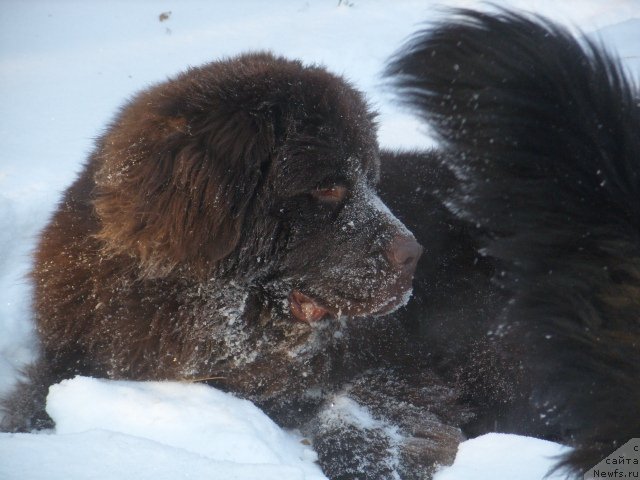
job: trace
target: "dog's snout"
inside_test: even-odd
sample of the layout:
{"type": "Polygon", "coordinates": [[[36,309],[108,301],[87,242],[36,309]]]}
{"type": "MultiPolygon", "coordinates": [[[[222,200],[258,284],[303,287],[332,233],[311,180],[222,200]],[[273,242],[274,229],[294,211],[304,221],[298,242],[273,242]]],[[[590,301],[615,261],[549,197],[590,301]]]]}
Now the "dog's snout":
{"type": "Polygon", "coordinates": [[[412,273],[413,272],[422,253],[423,249],[413,236],[399,234],[394,237],[390,243],[386,253],[389,260],[393,265],[398,267],[405,271],[412,273]]]}

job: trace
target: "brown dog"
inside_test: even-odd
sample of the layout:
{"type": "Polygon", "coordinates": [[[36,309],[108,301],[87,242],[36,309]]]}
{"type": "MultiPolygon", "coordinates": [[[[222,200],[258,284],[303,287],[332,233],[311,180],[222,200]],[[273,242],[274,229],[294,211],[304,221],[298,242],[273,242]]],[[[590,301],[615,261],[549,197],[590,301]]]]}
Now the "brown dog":
{"type": "MultiPolygon", "coordinates": [[[[416,361],[406,360],[405,336],[393,336],[394,324],[371,319],[347,320],[390,312],[408,300],[413,272],[422,250],[408,231],[388,210],[373,191],[380,173],[374,119],[361,95],[343,80],[321,69],[265,54],[250,54],[192,69],[133,98],[100,139],[83,172],[66,193],[55,216],[42,234],[34,268],[36,317],[42,345],[42,360],[30,368],[29,379],[8,400],[4,429],[18,431],[51,425],[43,407],[48,385],[78,374],[120,379],[205,381],[253,400],[282,425],[302,427],[316,439],[324,469],[335,478],[383,478],[406,467],[396,443],[427,465],[444,455],[450,461],[460,432],[445,426],[442,443],[430,441],[428,449],[416,448],[415,428],[425,414],[432,427],[440,418],[419,406],[420,395],[414,395],[414,408],[380,407],[380,395],[368,391],[397,390],[402,397],[417,384],[437,385],[429,375],[413,372],[404,380],[397,372],[416,361]],[[377,397],[372,415],[392,421],[373,429],[332,414],[331,400],[336,393],[360,406],[377,397]],[[361,370],[373,368],[378,372],[349,384],[361,370]],[[345,441],[336,445],[336,435],[345,441]]],[[[436,402],[444,411],[452,396],[445,388],[436,402]]]]}

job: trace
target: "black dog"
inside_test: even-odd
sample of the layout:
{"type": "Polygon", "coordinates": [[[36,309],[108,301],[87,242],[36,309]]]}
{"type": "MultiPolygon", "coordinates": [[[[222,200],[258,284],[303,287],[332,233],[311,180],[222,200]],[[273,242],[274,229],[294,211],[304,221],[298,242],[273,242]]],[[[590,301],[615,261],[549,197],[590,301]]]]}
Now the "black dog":
{"type": "Polygon", "coordinates": [[[422,336],[442,374],[459,388],[477,415],[465,428],[470,435],[497,430],[533,435],[565,442],[576,448],[559,463],[577,475],[592,467],[626,441],[640,435],[640,94],[627,79],[619,62],[598,45],[586,39],[576,40],[567,30],[539,17],[527,17],[505,11],[489,14],[459,10],[453,20],[417,34],[389,65],[387,72],[404,102],[433,127],[443,146],[437,153],[385,155],[381,185],[383,198],[413,232],[426,250],[416,274],[415,297],[405,315],[417,334],[422,336]]]}
{"type": "Polygon", "coordinates": [[[139,94],[123,109],[99,141],[79,179],[68,189],[53,219],[42,234],[34,267],[36,321],[42,345],[41,360],[28,369],[28,378],[5,402],[4,430],[21,431],[52,426],[44,408],[48,385],[78,374],[118,379],[204,381],[252,400],[282,425],[300,427],[314,442],[324,470],[334,478],[424,478],[435,462],[451,462],[462,434],[455,426],[467,413],[455,406],[456,395],[427,368],[416,368],[426,362],[397,321],[376,319],[406,302],[421,249],[407,229],[387,209],[374,191],[379,175],[379,157],[373,116],[359,93],[341,79],[318,68],[264,54],[252,54],[195,68],[139,94]]]}

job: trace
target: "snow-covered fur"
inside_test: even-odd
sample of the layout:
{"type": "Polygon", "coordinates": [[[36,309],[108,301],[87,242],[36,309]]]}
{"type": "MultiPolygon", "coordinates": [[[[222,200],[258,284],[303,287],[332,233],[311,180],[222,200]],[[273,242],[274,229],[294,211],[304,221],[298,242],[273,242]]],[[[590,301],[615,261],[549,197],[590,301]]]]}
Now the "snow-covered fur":
{"type": "Polygon", "coordinates": [[[566,29],[542,18],[501,11],[490,14],[459,10],[451,20],[418,33],[390,64],[388,72],[400,95],[435,131],[441,142],[440,161],[431,154],[390,155],[394,170],[415,171],[403,177],[396,174],[397,185],[382,197],[390,200],[398,191],[413,192],[421,188],[443,199],[455,216],[447,220],[452,228],[434,232],[428,210],[417,207],[425,192],[389,203],[425,247],[425,258],[431,258],[430,245],[435,245],[441,271],[421,261],[417,274],[416,301],[410,311],[422,316],[417,326],[451,377],[456,379],[481,415],[467,430],[473,434],[497,429],[560,440],[576,447],[559,464],[579,476],[632,437],[640,435],[640,97],[637,87],[626,77],[619,61],[595,42],[572,36],[566,29]],[[431,171],[449,179],[444,183],[420,183],[431,171]],[[484,258],[473,257],[473,244],[476,240],[484,258]],[[445,315],[440,308],[449,296],[445,315]],[[445,243],[458,234],[461,241],[445,243]]]}
{"type": "Polygon", "coordinates": [[[300,428],[318,442],[322,467],[336,478],[384,479],[407,471],[405,478],[423,478],[434,461],[451,462],[461,434],[445,424],[465,411],[456,408],[454,391],[440,386],[428,369],[415,370],[422,361],[398,320],[383,321],[375,318],[404,304],[409,296],[412,277],[421,249],[407,229],[389,211],[374,191],[380,172],[374,117],[362,98],[346,81],[318,68],[266,54],[249,54],[191,69],[132,98],[105,132],[76,182],[67,190],[54,216],[42,234],[34,259],[34,306],[42,350],[40,360],[26,370],[27,378],[5,402],[4,430],[23,431],[52,425],[43,408],[48,385],[78,374],[115,379],[203,381],[252,400],[281,425],[300,428]],[[393,448],[378,448],[367,435],[345,436],[339,422],[318,422],[331,411],[333,395],[350,391],[362,372],[373,369],[374,375],[402,385],[387,408],[372,408],[379,382],[362,383],[352,401],[379,419],[365,430],[386,439],[391,431],[393,448]],[[429,434],[431,450],[410,449],[423,437],[413,416],[431,406],[430,425],[442,425],[444,435],[429,434]]]}

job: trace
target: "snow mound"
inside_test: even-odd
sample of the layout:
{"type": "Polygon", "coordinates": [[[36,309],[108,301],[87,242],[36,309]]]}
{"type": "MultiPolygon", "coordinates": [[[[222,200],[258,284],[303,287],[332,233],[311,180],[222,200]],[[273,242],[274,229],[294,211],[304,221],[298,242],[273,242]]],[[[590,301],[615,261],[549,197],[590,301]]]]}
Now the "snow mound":
{"type": "MultiPolygon", "coordinates": [[[[316,453],[293,433],[285,432],[251,403],[204,385],[174,382],[136,382],[101,380],[84,377],[76,377],[51,387],[47,401],[47,411],[56,422],[56,431],[37,434],[0,434],[0,478],[28,480],[132,479],[169,480],[188,478],[221,480],[327,480],[315,463],[316,453]]],[[[551,442],[519,436],[493,433],[464,442],[460,446],[454,465],[442,469],[433,480],[541,480],[567,448],[551,442]]],[[[559,480],[565,477],[552,475],[547,480],[559,480]]]]}
{"type": "Polygon", "coordinates": [[[31,480],[78,480],[90,478],[94,480],[168,480],[191,479],[226,480],[303,480],[308,479],[300,469],[283,465],[245,465],[213,460],[188,451],[169,447],[147,439],[101,430],[95,430],[77,434],[61,435],[32,435],[28,434],[0,435],[0,446],[2,461],[0,465],[0,479],[31,480]]]}
{"type": "Polygon", "coordinates": [[[47,401],[47,410],[56,423],[56,434],[0,434],[0,478],[43,479],[81,479],[91,472],[91,479],[153,479],[206,478],[212,480],[246,479],[311,480],[326,479],[315,462],[317,455],[295,435],[286,433],[251,403],[203,385],[172,382],[134,382],[101,380],[84,377],[77,377],[51,387],[47,401]]]}
{"type": "Polygon", "coordinates": [[[469,440],[460,444],[456,458],[453,465],[440,471],[435,475],[434,480],[462,480],[466,479],[481,480],[501,480],[505,479],[520,480],[564,480],[567,476],[559,473],[546,476],[551,470],[559,457],[570,449],[556,443],[533,438],[507,434],[490,433],[474,439],[469,440]]]}

